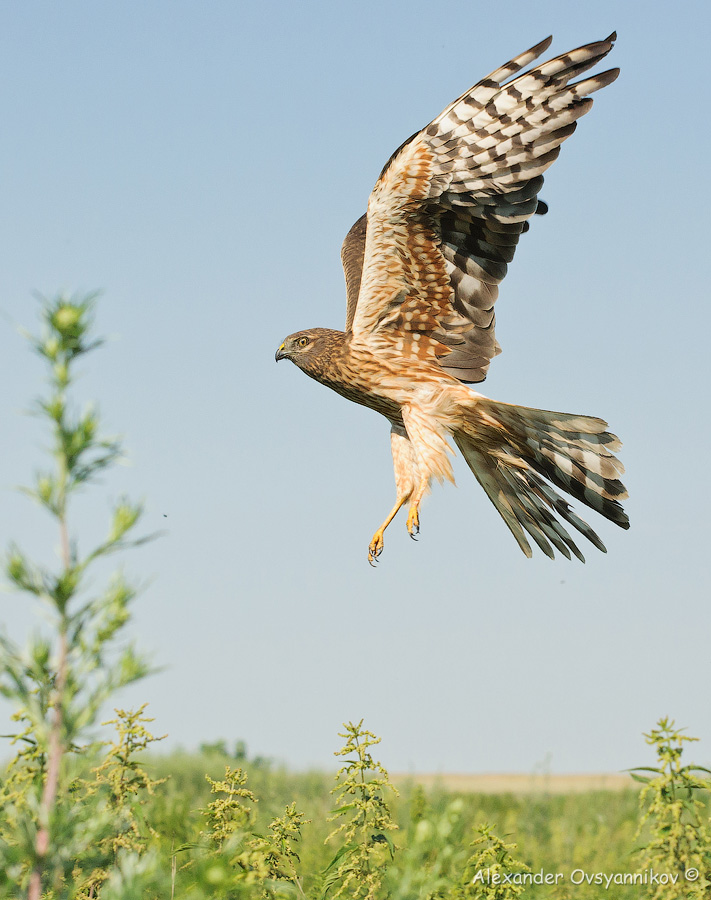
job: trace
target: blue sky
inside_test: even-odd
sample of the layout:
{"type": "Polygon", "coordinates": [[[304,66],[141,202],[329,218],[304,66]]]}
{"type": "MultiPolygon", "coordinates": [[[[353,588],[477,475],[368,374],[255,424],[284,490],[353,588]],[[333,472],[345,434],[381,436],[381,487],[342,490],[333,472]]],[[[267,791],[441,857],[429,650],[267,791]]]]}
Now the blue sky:
{"type": "MultiPolygon", "coordinates": [[[[708,535],[709,482],[703,456],[709,443],[707,242],[709,122],[705,64],[710,18],[707,4],[540,3],[499,5],[481,2],[173,3],[5,3],[0,10],[0,168],[2,183],[0,294],[0,546],[15,538],[32,553],[50,560],[56,540],[40,512],[14,491],[42,461],[43,434],[23,411],[42,386],[42,371],[16,331],[37,321],[35,292],[102,290],[97,326],[109,343],[85,365],[79,396],[99,399],[107,430],[124,434],[130,462],[77,504],[77,530],[87,547],[117,493],[146,499],[146,531],[166,527],[165,537],[125,559],[126,571],[148,584],[136,607],[132,633],[162,671],[117,699],[125,706],[147,701],[173,748],[223,737],[295,766],[330,765],[341,721],[361,718],[383,737],[382,759],[393,771],[529,771],[549,756],[552,771],[615,771],[649,759],[641,734],[666,714],[703,739],[695,758],[711,757],[708,535]],[[522,241],[497,304],[497,333],[503,349],[482,391],[498,400],[604,416],[623,440],[631,531],[594,521],[610,552],[586,551],[587,565],[524,557],[471,475],[457,464],[458,488],[437,488],[423,505],[421,541],[410,542],[401,516],[391,527],[377,572],[366,565],[367,544],[395,497],[386,421],[320,387],[273,354],[285,334],[309,326],[343,327],[345,301],[339,247],[391,151],[483,75],[552,32],[554,54],[617,30],[620,38],[609,59],[623,75],[603,92],[547,176],[542,195],[551,208],[522,241]]],[[[23,600],[5,593],[0,617],[16,637],[33,621],[23,600]]]]}

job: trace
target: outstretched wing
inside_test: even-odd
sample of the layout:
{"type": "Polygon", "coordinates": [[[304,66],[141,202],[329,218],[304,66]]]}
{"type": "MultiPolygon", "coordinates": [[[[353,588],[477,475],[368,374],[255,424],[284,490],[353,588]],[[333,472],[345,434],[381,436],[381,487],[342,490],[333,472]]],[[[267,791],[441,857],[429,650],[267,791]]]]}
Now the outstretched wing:
{"type": "Polygon", "coordinates": [[[431,124],[404,143],[386,165],[371,194],[367,213],[350,230],[342,249],[348,296],[347,328],[353,340],[381,354],[437,360],[444,370],[465,382],[479,382],[485,379],[491,357],[501,351],[494,335],[494,303],[521,234],[528,229],[528,219],[536,212],[543,173],[557,157],[562,142],[574,132],[578,120],[593,104],[588,95],[614,81],[619,72],[616,68],[571,84],[572,79],[596,64],[611,50],[616,34],[607,39],[578,48],[511,78],[548,48],[551,37],[502,66],[449,105],[431,124]]]}
{"type": "Polygon", "coordinates": [[[359,294],[361,281],[367,228],[367,214],[363,214],[354,224],[349,231],[342,245],[341,256],[346,282],[347,306],[345,330],[350,331],[352,326],[359,294]]]}

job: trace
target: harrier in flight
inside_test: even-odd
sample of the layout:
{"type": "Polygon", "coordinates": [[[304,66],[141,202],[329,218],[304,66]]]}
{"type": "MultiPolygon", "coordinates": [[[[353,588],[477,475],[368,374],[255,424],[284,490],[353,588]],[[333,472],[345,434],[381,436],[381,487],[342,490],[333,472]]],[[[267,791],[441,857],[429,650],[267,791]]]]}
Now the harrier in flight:
{"type": "Polygon", "coordinates": [[[607,56],[617,35],[580,47],[517,75],[550,46],[551,37],[502,66],[459,97],[427,126],[402,144],[385,166],[370,195],[367,212],[353,225],[341,249],[347,289],[346,331],[315,328],[292,334],[279,347],[275,359],[289,359],[308,375],[355,402],[374,409],[389,419],[397,496],[395,504],[369,544],[368,561],[375,562],[382,551],[384,531],[403,505],[408,504],[407,530],[413,538],[419,531],[419,506],[433,479],[454,481],[450,459],[452,439],[527,557],[533,555],[527,535],[552,559],[555,551],[585,561],[564,522],[604,552],[602,541],[556,490],[560,489],[625,529],[630,523],[619,501],[628,496],[619,478],[624,468],[614,454],[621,444],[600,418],[527,408],[488,399],[466,385],[485,380],[491,358],[501,351],[494,332],[494,303],[521,234],[528,230],[530,217],[546,210],[538,196],[545,172],[592,103],[589,95],[616,80],[617,68],[576,81],[572,80],[607,56]]]}

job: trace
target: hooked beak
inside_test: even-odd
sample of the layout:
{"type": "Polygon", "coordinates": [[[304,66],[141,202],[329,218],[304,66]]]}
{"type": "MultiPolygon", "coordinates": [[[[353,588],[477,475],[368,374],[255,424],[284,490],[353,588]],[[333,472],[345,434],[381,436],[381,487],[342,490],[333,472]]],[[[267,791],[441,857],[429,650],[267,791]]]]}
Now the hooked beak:
{"type": "Polygon", "coordinates": [[[282,359],[286,358],[287,355],[285,351],[285,345],[283,342],[278,349],[275,355],[275,361],[279,361],[282,359]]]}

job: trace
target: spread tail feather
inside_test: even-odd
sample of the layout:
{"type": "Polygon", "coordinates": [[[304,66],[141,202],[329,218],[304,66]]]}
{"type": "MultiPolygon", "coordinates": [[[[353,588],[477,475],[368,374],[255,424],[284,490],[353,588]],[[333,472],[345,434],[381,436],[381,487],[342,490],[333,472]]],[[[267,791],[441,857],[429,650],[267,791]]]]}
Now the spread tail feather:
{"type": "Polygon", "coordinates": [[[624,472],[623,464],[612,454],[622,445],[617,437],[606,431],[607,423],[597,418],[527,408],[476,397],[465,407],[460,429],[453,434],[456,443],[470,468],[513,534],[526,556],[533,555],[526,532],[547,556],[554,558],[554,547],[568,558],[573,554],[584,563],[584,558],[571,536],[555,514],[572,526],[601,551],[607,551],[599,537],[571,508],[551,485],[563,490],[626,530],[629,520],[619,501],[629,496],[618,476],[624,472]]]}

